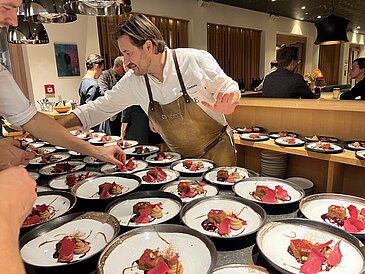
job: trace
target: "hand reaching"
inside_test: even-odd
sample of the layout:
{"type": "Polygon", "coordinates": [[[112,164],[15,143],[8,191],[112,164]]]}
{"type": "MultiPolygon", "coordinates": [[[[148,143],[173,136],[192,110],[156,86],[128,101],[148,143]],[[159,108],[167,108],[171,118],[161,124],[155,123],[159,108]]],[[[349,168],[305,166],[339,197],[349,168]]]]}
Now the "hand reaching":
{"type": "Polygon", "coordinates": [[[222,114],[231,114],[239,103],[239,100],[236,99],[237,95],[238,94],[232,91],[230,92],[219,92],[217,96],[217,98],[214,104],[211,103],[206,101],[202,101],[202,104],[209,109],[215,112],[222,114]]]}
{"type": "Polygon", "coordinates": [[[120,165],[126,161],[126,155],[124,151],[118,146],[116,145],[112,145],[114,146],[100,147],[96,147],[96,153],[92,155],[102,161],[117,165],[120,165]]]}
{"type": "Polygon", "coordinates": [[[35,157],[35,153],[34,152],[26,151],[20,148],[20,143],[19,141],[12,138],[8,138],[0,140],[0,148],[1,152],[0,157],[0,170],[3,170],[10,167],[15,166],[28,164],[29,160],[34,158],[35,157]]]}

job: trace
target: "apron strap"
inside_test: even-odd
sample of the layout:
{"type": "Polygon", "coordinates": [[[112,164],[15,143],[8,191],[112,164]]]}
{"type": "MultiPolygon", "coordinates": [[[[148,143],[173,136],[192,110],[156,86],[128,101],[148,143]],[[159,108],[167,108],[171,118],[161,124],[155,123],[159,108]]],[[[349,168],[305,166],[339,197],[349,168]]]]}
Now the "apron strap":
{"type": "Polygon", "coordinates": [[[149,107],[151,111],[154,111],[155,110],[153,97],[152,94],[150,83],[148,77],[146,73],[144,76],[144,77],[146,84],[147,89],[149,97],[149,107]]]}
{"type": "Polygon", "coordinates": [[[190,98],[188,94],[187,93],[184,83],[178,63],[176,55],[175,49],[172,49],[172,54],[176,70],[179,82],[181,87],[185,102],[188,103],[190,102],[190,98]]]}

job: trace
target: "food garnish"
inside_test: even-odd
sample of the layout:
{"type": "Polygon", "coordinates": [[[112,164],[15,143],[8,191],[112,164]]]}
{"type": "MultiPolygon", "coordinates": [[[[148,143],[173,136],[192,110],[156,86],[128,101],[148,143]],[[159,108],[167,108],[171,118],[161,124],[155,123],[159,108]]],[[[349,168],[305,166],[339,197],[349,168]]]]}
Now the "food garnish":
{"type": "Polygon", "coordinates": [[[255,191],[249,193],[252,197],[259,201],[261,201],[267,203],[278,203],[279,200],[286,202],[291,200],[291,197],[289,196],[287,191],[283,189],[284,188],[279,185],[275,186],[275,189],[272,189],[267,186],[261,185],[257,185],[255,191]]]}
{"type": "Polygon", "coordinates": [[[191,185],[189,181],[190,180],[181,180],[178,184],[177,188],[178,190],[178,195],[182,198],[192,198],[196,196],[197,195],[206,195],[206,191],[204,188],[205,184],[203,184],[196,180],[193,182],[197,183],[195,185],[191,185]]]}
{"type": "Polygon", "coordinates": [[[91,197],[95,197],[95,195],[99,196],[100,199],[106,199],[111,197],[116,196],[122,193],[124,188],[124,187],[114,182],[112,183],[106,182],[98,186],[99,187],[99,191],[91,197]]]}
{"type": "Polygon", "coordinates": [[[234,183],[238,180],[242,179],[243,178],[239,172],[238,173],[237,168],[235,168],[235,169],[230,175],[227,169],[221,169],[217,171],[217,181],[223,182],[234,183]]]}
{"type": "Polygon", "coordinates": [[[140,154],[145,153],[149,153],[150,151],[151,150],[147,147],[140,146],[136,146],[133,152],[133,153],[140,154]]]}
{"type": "Polygon", "coordinates": [[[199,160],[197,162],[193,162],[193,160],[187,159],[182,162],[184,168],[185,168],[191,171],[196,171],[204,168],[204,164],[203,161],[199,160]]]}
{"type": "Polygon", "coordinates": [[[77,165],[72,165],[68,163],[59,163],[55,164],[55,165],[51,171],[51,173],[59,173],[72,171],[76,166],[77,165]]]}
{"type": "Polygon", "coordinates": [[[36,224],[44,222],[54,217],[56,211],[54,207],[50,205],[53,201],[48,205],[44,204],[36,205],[33,207],[31,212],[26,218],[22,226],[27,226],[36,224]]]}
{"type": "Polygon", "coordinates": [[[77,183],[82,181],[86,179],[91,177],[90,172],[85,172],[87,173],[82,173],[77,175],[73,173],[71,174],[67,174],[65,182],[68,187],[71,188],[77,183]]]}
{"type": "Polygon", "coordinates": [[[122,165],[117,166],[117,169],[119,169],[119,171],[124,172],[130,171],[134,170],[137,166],[138,165],[134,162],[134,158],[133,157],[129,159],[125,164],[120,164],[122,165]]]}
{"type": "Polygon", "coordinates": [[[166,180],[167,175],[160,167],[156,167],[152,169],[147,171],[146,175],[143,176],[142,179],[147,182],[150,183],[162,182],[166,180]]]}
{"type": "Polygon", "coordinates": [[[131,218],[130,217],[130,222],[137,224],[142,224],[149,223],[155,220],[155,219],[159,219],[163,217],[162,204],[163,203],[151,204],[150,202],[146,202],[142,201],[137,203],[133,206],[133,214],[131,218]]]}

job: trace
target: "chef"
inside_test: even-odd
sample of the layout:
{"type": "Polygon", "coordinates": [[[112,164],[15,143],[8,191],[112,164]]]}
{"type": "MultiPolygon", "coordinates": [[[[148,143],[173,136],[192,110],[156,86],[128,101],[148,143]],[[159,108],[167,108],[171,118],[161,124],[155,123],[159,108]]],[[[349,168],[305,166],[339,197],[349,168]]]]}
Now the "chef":
{"type": "Polygon", "coordinates": [[[129,106],[139,104],[148,115],[153,127],[162,137],[170,149],[180,153],[185,157],[204,158],[212,160],[219,166],[232,166],[236,164],[236,153],[230,129],[224,115],[232,113],[237,105],[240,95],[238,84],[225,74],[216,61],[208,52],[194,49],[180,49],[172,50],[167,47],[159,30],[145,15],[135,14],[121,23],[117,28],[113,36],[117,40],[119,48],[124,57],[125,65],[130,69],[119,82],[111,90],[106,92],[105,96],[78,108],[70,115],[58,121],[66,127],[81,126],[87,129],[110,117],[129,106]]]}

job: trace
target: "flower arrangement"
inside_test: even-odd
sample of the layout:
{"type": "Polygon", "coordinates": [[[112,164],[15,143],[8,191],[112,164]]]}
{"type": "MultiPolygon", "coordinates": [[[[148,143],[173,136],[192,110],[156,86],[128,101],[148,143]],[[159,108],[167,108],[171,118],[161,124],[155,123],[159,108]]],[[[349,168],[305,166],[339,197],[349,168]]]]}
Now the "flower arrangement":
{"type": "Polygon", "coordinates": [[[321,76],[323,77],[321,70],[319,69],[314,69],[312,75],[310,72],[306,72],[304,75],[304,79],[309,83],[314,83],[316,78],[321,77],[321,76]]]}

